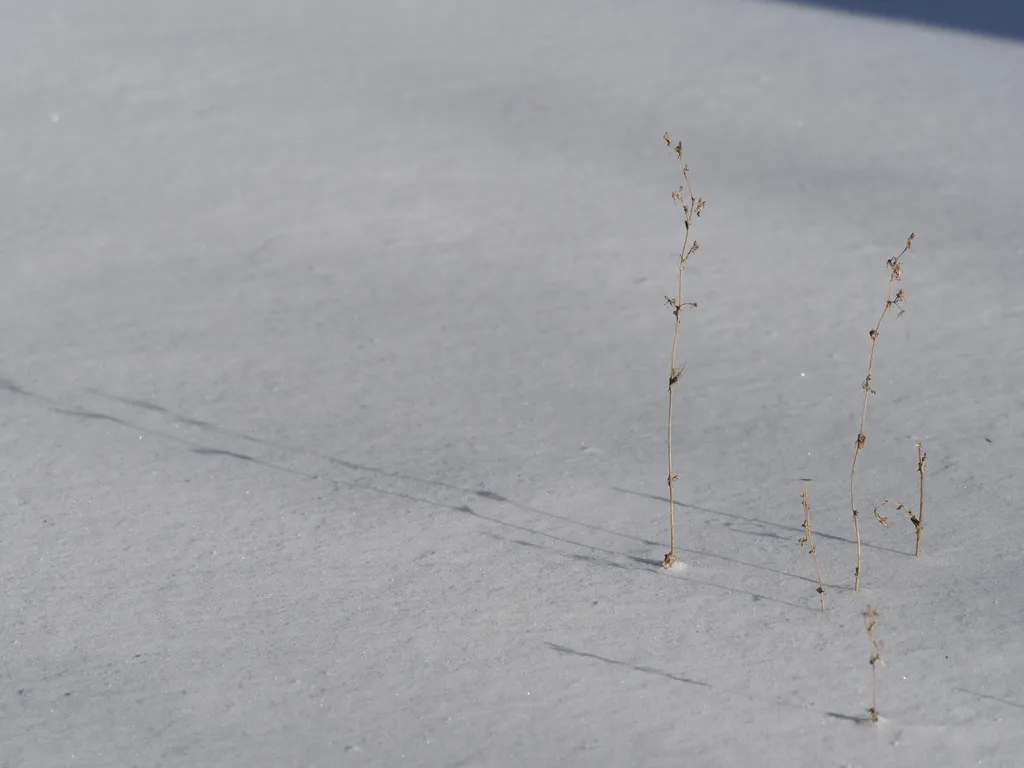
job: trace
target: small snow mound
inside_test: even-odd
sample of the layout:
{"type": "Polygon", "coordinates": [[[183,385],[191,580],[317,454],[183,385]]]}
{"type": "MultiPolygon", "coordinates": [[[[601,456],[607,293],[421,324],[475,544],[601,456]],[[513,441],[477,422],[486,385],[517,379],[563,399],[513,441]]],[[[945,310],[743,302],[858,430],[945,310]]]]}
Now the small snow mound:
{"type": "Polygon", "coordinates": [[[683,571],[687,569],[688,565],[682,561],[677,559],[670,565],[662,565],[662,568],[667,571],[683,571]]]}

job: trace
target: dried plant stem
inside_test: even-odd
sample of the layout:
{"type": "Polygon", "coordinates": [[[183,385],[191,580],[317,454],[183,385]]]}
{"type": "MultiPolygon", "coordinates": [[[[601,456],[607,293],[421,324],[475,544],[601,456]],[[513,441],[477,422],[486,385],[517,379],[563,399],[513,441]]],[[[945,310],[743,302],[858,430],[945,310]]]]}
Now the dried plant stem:
{"type": "Polygon", "coordinates": [[[919,442],[917,446],[919,459],[918,466],[920,481],[920,490],[918,516],[915,524],[916,534],[916,540],[915,557],[920,557],[921,541],[923,523],[924,478],[926,471],[927,454],[923,452],[923,445],[919,442]]]}
{"type": "Polygon", "coordinates": [[[805,536],[799,540],[799,543],[808,545],[809,551],[813,558],[816,570],[818,583],[817,591],[819,595],[821,611],[824,612],[824,591],[821,575],[820,568],[813,540],[810,519],[810,510],[808,498],[808,493],[805,486],[802,493],[802,503],[804,514],[803,528],[805,532],[805,536]]]}
{"type": "Polygon", "coordinates": [[[869,660],[872,672],[872,706],[867,710],[872,721],[877,722],[879,718],[877,706],[877,664],[885,664],[882,656],[883,642],[875,637],[875,632],[877,625],[878,615],[869,604],[862,612],[864,618],[866,631],[868,635],[871,649],[869,660]]]}
{"type": "Polygon", "coordinates": [[[877,722],[879,718],[877,707],[877,680],[876,661],[871,661],[872,681],[872,705],[869,711],[869,714],[873,722],[877,722]]]}
{"type": "Polygon", "coordinates": [[[869,333],[872,340],[867,374],[862,386],[864,395],[855,452],[853,459],[850,478],[850,486],[851,508],[855,529],[857,549],[857,564],[855,572],[855,591],[859,591],[862,560],[858,510],[855,501],[855,474],[860,453],[864,448],[867,439],[864,432],[869,396],[875,392],[871,387],[873,364],[881,326],[890,308],[897,305],[902,316],[904,310],[902,305],[904,297],[903,290],[893,293],[895,283],[901,279],[901,259],[910,249],[915,236],[913,232],[908,238],[902,253],[886,262],[890,269],[890,277],[887,300],[876,326],[869,333]]]}
{"type": "Polygon", "coordinates": [[[667,145],[676,153],[681,166],[685,185],[672,193],[673,200],[683,206],[685,231],[683,247],[679,256],[678,281],[676,298],[665,296],[666,304],[672,309],[675,320],[668,385],[668,415],[667,438],[668,468],[667,482],[669,491],[670,517],[670,551],[663,557],[663,567],[670,567],[676,563],[675,546],[675,484],[678,477],[674,470],[673,442],[674,406],[674,390],[684,370],[676,366],[682,310],[687,307],[696,308],[696,302],[682,302],[683,275],[689,257],[699,249],[699,243],[695,240],[690,244],[691,230],[694,216],[700,217],[705,204],[703,198],[695,198],[689,179],[689,169],[683,158],[682,142],[673,145],[670,135],[666,132],[664,136],[667,145]]]}

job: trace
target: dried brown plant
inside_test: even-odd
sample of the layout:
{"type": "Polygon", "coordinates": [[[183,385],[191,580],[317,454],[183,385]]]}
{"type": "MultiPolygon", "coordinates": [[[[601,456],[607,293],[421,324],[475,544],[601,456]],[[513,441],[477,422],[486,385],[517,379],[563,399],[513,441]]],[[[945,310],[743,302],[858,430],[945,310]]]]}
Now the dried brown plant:
{"type": "Polygon", "coordinates": [[[684,243],[679,255],[677,292],[675,298],[666,295],[665,300],[673,313],[675,322],[668,381],[668,423],[667,434],[668,468],[667,481],[669,492],[670,516],[670,551],[663,557],[663,566],[667,568],[676,564],[675,545],[675,485],[678,478],[674,470],[673,441],[673,410],[675,386],[682,376],[684,367],[677,367],[677,357],[681,315],[684,308],[697,308],[697,302],[683,302],[682,295],[684,271],[689,259],[701,247],[696,239],[691,242],[691,237],[694,217],[700,217],[705,207],[705,199],[694,196],[689,177],[689,168],[684,160],[682,142],[674,144],[667,131],[663,137],[668,147],[677,155],[685,183],[672,193],[673,202],[682,205],[684,216],[684,243]]]}
{"type": "Polygon", "coordinates": [[[819,596],[821,611],[825,611],[823,594],[825,592],[822,581],[820,568],[813,539],[810,521],[810,510],[808,498],[808,493],[805,486],[802,493],[802,503],[804,514],[803,529],[806,534],[797,541],[802,545],[806,544],[813,559],[816,570],[818,583],[817,591],[819,596]]]}
{"type": "Polygon", "coordinates": [[[882,657],[883,642],[877,638],[875,633],[877,628],[878,614],[869,604],[862,612],[865,624],[865,628],[869,638],[870,648],[869,662],[872,670],[872,705],[867,711],[872,721],[877,722],[879,718],[877,706],[877,665],[885,663],[882,657]]]}
{"type": "Polygon", "coordinates": [[[851,507],[855,529],[857,549],[857,563],[855,573],[855,591],[859,591],[862,560],[859,518],[855,500],[855,478],[858,459],[866,443],[866,436],[864,431],[869,397],[876,392],[871,386],[873,366],[878,339],[882,324],[889,310],[893,307],[898,308],[900,317],[905,311],[905,296],[902,288],[894,294],[895,283],[901,280],[902,257],[911,249],[915,236],[912,232],[906,242],[904,249],[896,257],[888,259],[887,264],[890,271],[887,301],[876,325],[869,333],[872,342],[870,351],[867,374],[862,386],[864,395],[859,428],[850,476],[850,489],[851,507]]]}
{"type": "Polygon", "coordinates": [[[918,455],[918,469],[920,480],[920,489],[918,514],[917,519],[911,514],[911,522],[915,525],[916,538],[915,557],[920,557],[921,540],[923,524],[924,479],[926,472],[927,455],[923,450],[923,444],[917,443],[918,455]]]}

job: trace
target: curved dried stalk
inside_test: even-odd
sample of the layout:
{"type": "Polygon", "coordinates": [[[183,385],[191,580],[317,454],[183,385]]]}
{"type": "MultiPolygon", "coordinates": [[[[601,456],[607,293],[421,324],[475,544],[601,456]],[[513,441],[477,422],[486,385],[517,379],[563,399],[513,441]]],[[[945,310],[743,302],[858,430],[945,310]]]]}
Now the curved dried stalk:
{"type": "Polygon", "coordinates": [[[912,232],[906,242],[905,247],[898,256],[887,261],[890,272],[887,301],[876,325],[869,333],[872,340],[867,374],[862,386],[864,395],[855,452],[853,459],[850,478],[850,488],[851,508],[855,529],[857,549],[857,564],[855,572],[855,591],[859,591],[862,559],[858,509],[855,502],[855,474],[860,452],[865,448],[866,436],[864,432],[869,396],[875,393],[871,386],[874,357],[881,326],[890,308],[897,306],[900,317],[905,310],[904,303],[904,292],[900,289],[894,296],[893,292],[895,283],[901,280],[901,259],[911,248],[915,236],[912,232]]]}

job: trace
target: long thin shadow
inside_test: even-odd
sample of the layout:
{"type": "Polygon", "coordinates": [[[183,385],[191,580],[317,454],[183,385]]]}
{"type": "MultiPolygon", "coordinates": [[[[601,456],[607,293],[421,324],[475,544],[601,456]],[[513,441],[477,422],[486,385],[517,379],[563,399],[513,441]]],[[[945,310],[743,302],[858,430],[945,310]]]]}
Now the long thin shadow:
{"type": "MultiPolygon", "coordinates": [[[[335,489],[341,486],[378,493],[452,511],[464,512],[468,508],[436,501],[367,484],[341,480],[304,472],[261,460],[243,453],[211,448],[177,435],[146,427],[106,414],[69,407],[65,404],[39,393],[28,390],[10,379],[0,377],[0,389],[49,406],[53,412],[79,419],[108,421],[147,434],[174,442],[187,447],[198,455],[223,456],[263,466],[273,470],[308,479],[327,482],[335,489]]],[[[296,449],[289,449],[258,438],[253,438],[221,429],[209,423],[175,414],[156,404],[108,395],[90,388],[92,393],[106,398],[152,411],[166,414],[179,421],[244,439],[295,453],[307,453],[296,449]]]]}
{"type": "Polygon", "coordinates": [[[670,673],[649,666],[632,664],[596,654],[571,648],[560,644],[545,642],[548,648],[560,654],[598,661],[617,667],[622,667],[647,674],[656,675],[665,679],[705,688],[712,691],[737,696],[761,703],[809,712],[820,715],[825,715],[841,719],[858,721],[857,718],[832,712],[823,712],[814,708],[777,699],[764,698],[750,693],[723,688],[704,681],[670,673]]]}
{"type": "MultiPolygon", "coordinates": [[[[28,391],[8,379],[0,379],[0,387],[21,395],[46,402],[58,413],[79,418],[108,421],[145,433],[164,438],[185,446],[198,455],[226,457],[313,480],[329,480],[335,487],[339,485],[383,494],[452,511],[468,514],[488,522],[608,555],[628,558],[641,565],[648,565],[649,561],[614,551],[579,542],[478,512],[467,505],[454,505],[378,487],[371,484],[326,478],[262,460],[244,453],[205,446],[180,436],[155,430],[106,414],[62,407],[51,399],[28,391]]],[[[408,479],[458,491],[501,503],[506,503],[539,515],[654,546],[659,543],[624,534],[562,516],[548,513],[514,502],[499,494],[486,490],[471,490],[438,481],[422,479],[296,449],[192,419],[192,423],[223,434],[286,451],[316,456],[338,465],[391,477],[408,479]]],[[[187,419],[155,403],[112,395],[90,388],[91,393],[109,400],[163,414],[180,421],[187,419]]],[[[689,552],[722,560],[809,582],[814,580],[771,568],[697,550],[682,549],[689,552]]],[[[687,577],[689,581],[732,591],[745,593],[756,599],[765,599],[800,608],[804,606],[687,577]]],[[[577,559],[585,558],[568,555],[577,559]]]]}
{"type": "MultiPolygon", "coordinates": [[[[558,520],[625,539],[639,542],[649,546],[658,546],[659,542],[653,541],[535,508],[486,489],[471,489],[449,483],[342,459],[295,446],[264,439],[180,414],[153,402],[110,394],[94,388],[86,390],[96,396],[119,403],[161,413],[177,421],[241,440],[274,448],[281,451],[310,456],[344,468],[370,473],[385,477],[431,486],[504,504],[544,517],[558,520]]],[[[374,486],[355,484],[356,486],[374,490],[381,490],[374,486]]],[[[456,506],[439,503],[435,505],[456,510],[456,506]]],[[[393,492],[387,492],[400,497],[404,495],[393,492]]]]}
{"type": "MultiPolygon", "coordinates": [[[[171,441],[188,448],[197,455],[226,457],[259,465],[270,469],[300,477],[316,480],[324,479],[319,476],[262,460],[247,454],[204,446],[182,437],[136,424],[127,420],[97,412],[51,406],[51,410],[56,413],[79,419],[110,422],[155,437],[171,441]]],[[[31,393],[23,391],[19,393],[31,397],[36,397],[31,393]]],[[[42,401],[51,402],[48,398],[39,397],[42,401]]]]}
{"type": "MultiPolygon", "coordinates": [[[[806,582],[818,586],[818,580],[765,566],[747,562],[740,560],[700,550],[690,549],[676,545],[676,550],[678,551],[721,560],[735,564],[768,572],[806,582]]],[[[848,587],[831,584],[824,584],[823,586],[833,589],[844,591],[853,591],[848,587]]]]}
{"type": "MultiPolygon", "coordinates": [[[[91,394],[112,401],[149,411],[166,415],[176,421],[201,428],[216,430],[228,435],[228,430],[221,430],[209,422],[189,417],[175,413],[158,404],[145,400],[111,395],[95,388],[90,387],[85,390],[91,394]]],[[[253,442],[270,443],[257,439],[252,439],[253,442]]],[[[239,434],[231,436],[241,437],[239,434]]]]}
{"type": "MultiPolygon", "coordinates": [[[[79,419],[108,421],[156,437],[168,440],[187,447],[197,455],[229,458],[265,467],[272,470],[311,480],[329,482],[335,489],[341,485],[354,489],[365,490],[432,506],[450,511],[465,512],[469,507],[452,505],[362,483],[357,483],[305,472],[262,460],[250,455],[228,450],[207,447],[182,437],[139,425],[129,421],[102,413],[50,406],[53,412],[79,419]]],[[[18,388],[0,387],[51,404],[55,402],[48,398],[18,388]]]]}
{"type": "MultiPolygon", "coordinates": [[[[675,501],[675,506],[694,510],[706,513],[771,527],[796,533],[803,533],[803,529],[774,522],[706,508],[675,501]]],[[[668,497],[636,491],[619,487],[613,487],[612,490],[622,493],[649,499],[665,503],[669,502],[668,497]]],[[[852,544],[856,544],[854,540],[837,535],[825,533],[815,530],[813,534],[817,537],[852,544]]],[[[913,554],[886,547],[863,542],[862,547],[903,555],[913,554]]]]}
{"type": "Polygon", "coordinates": [[[101,413],[88,411],[62,408],[52,408],[52,411],[60,414],[88,420],[103,421],[108,421],[123,426],[131,426],[130,424],[116,417],[101,413]]]}
{"type": "Polygon", "coordinates": [[[831,711],[827,711],[825,715],[834,719],[850,722],[857,724],[863,724],[872,722],[870,717],[866,715],[852,715],[831,711]]]}
{"type": "MultiPolygon", "coordinates": [[[[466,506],[459,509],[480,518],[499,525],[513,528],[566,543],[591,549],[602,553],[625,557],[640,564],[661,566],[660,562],[613,551],[590,545],[586,545],[551,534],[540,531],[476,512],[466,506]]],[[[795,579],[817,585],[817,580],[761,565],[751,563],[699,550],[677,547],[678,551],[709,557],[795,579]]],[[[826,586],[835,589],[849,589],[831,584],[826,586]]]]}
{"type": "Polygon", "coordinates": [[[0,390],[4,390],[16,394],[26,396],[28,394],[21,386],[9,379],[0,376],[0,390]]]}
{"type": "MultiPolygon", "coordinates": [[[[731,594],[741,594],[749,596],[755,601],[762,600],[779,604],[816,614],[819,612],[809,607],[770,596],[695,578],[690,575],[664,569],[659,561],[612,551],[551,535],[482,515],[467,507],[462,511],[485,520],[578,547],[616,557],[624,558],[644,567],[637,567],[622,565],[613,561],[589,556],[570,553],[541,544],[518,539],[503,539],[518,545],[548,551],[565,558],[644,574],[655,577],[672,578],[719,590],[731,594]]],[[[492,538],[502,539],[504,538],[490,533],[492,538]]]]}
{"type": "Polygon", "coordinates": [[[588,555],[572,553],[568,553],[558,549],[522,539],[505,537],[500,535],[488,532],[483,532],[484,536],[501,542],[510,543],[527,548],[553,553],[565,558],[591,564],[628,571],[636,570],[626,565],[620,564],[608,559],[603,559],[594,555],[588,555]]]}
{"type": "Polygon", "coordinates": [[[619,557],[629,557],[622,553],[588,544],[584,544],[561,536],[540,531],[526,526],[511,522],[476,511],[467,505],[463,505],[455,508],[456,510],[493,524],[561,542],[565,544],[619,557]]]}
{"type": "Polygon", "coordinates": [[[207,456],[221,456],[233,458],[243,461],[266,465],[264,463],[249,455],[221,449],[207,448],[200,447],[191,449],[196,454],[207,456]]]}
{"type": "MultiPolygon", "coordinates": [[[[102,413],[67,408],[51,398],[26,390],[11,380],[0,378],[0,388],[47,404],[56,412],[76,418],[104,420],[186,446],[198,455],[226,457],[308,479],[330,482],[336,489],[339,485],[379,493],[473,516],[492,523],[608,555],[630,559],[646,566],[647,561],[628,555],[540,531],[477,512],[467,505],[452,505],[371,485],[324,477],[265,461],[244,453],[205,446],[177,435],[159,431],[102,413]]],[[[472,494],[493,501],[504,502],[539,515],[641,542],[650,546],[657,546],[657,542],[640,539],[566,517],[551,514],[512,501],[498,494],[485,490],[471,490],[437,481],[427,480],[315,454],[217,427],[206,422],[191,420],[195,424],[231,436],[287,451],[316,456],[340,465],[393,477],[407,479],[472,494]]],[[[757,600],[767,600],[803,610],[811,610],[805,606],[743,590],[666,572],[666,575],[729,592],[746,594],[757,600]]],[[[181,421],[186,419],[156,404],[108,395],[92,388],[91,393],[119,402],[166,414],[181,421]]],[[[659,575],[660,571],[643,568],[643,572],[659,575]]],[[[595,559],[559,553],[574,559],[595,559]]],[[[620,568],[625,567],[615,563],[599,561],[620,568]]],[[[745,563],[751,567],[774,570],[745,563]]],[[[783,574],[802,579],[791,574],[783,574]]]]}
{"type": "Polygon", "coordinates": [[[46,396],[27,390],[16,382],[6,378],[0,377],[0,390],[4,390],[16,395],[41,402],[55,408],[61,408],[63,404],[46,396]]]}
{"type": "MultiPolygon", "coordinates": [[[[193,447],[192,451],[197,454],[207,456],[221,456],[256,464],[267,468],[312,480],[329,482],[336,488],[341,485],[354,489],[370,491],[455,512],[473,512],[468,507],[451,505],[440,502],[370,485],[331,478],[326,478],[320,475],[303,472],[262,460],[246,454],[226,450],[200,447],[193,447]]],[[[177,436],[163,435],[175,440],[177,436]]]]}
{"type": "Polygon", "coordinates": [[[691,678],[662,671],[648,666],[631,664],[595,654],[577,650],[558,644],[547,642],[546,645],[551,649],[560,654],[601,661],[607,664],[627,668],[639,672],[655,675],[670,680],[706,688],[713,688],[709,683],[691,678]]]}
{"type": "Polygon", "coordinates": [[[955,690],[975,696],[979,698],[988,699],[1019,709],[1024,709],[1024,704],[1019,703],[998,697],[978,692],[963,688],[956,688],[955,690]]]}

